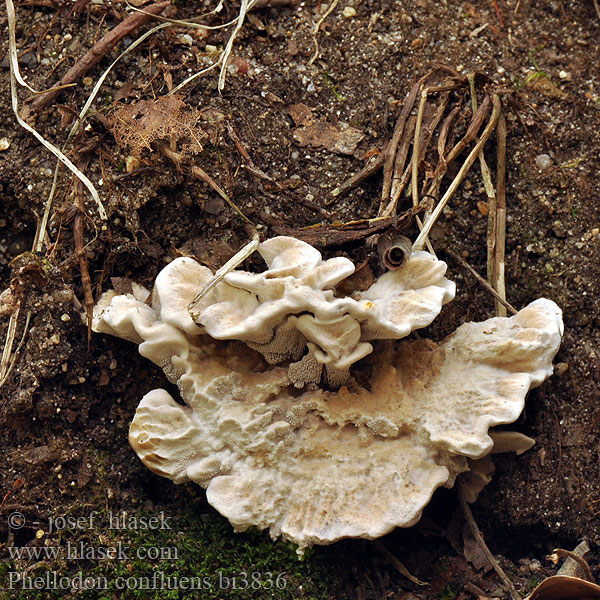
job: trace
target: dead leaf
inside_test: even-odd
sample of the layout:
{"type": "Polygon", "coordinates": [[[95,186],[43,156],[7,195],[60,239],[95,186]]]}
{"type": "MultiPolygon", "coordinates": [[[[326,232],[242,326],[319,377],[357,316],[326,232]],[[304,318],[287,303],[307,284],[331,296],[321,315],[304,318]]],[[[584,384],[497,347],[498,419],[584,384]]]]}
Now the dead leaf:
{"type": "Polygon", "coordinates": [[[294,140],[302,147],[309,146],[315,148],[323,148],[331,152],[348,155],[352,155],[355,151],[358,144],[365,136],[362,132],[350,126],[342,126],[338,127],[322,121],[318,121],[311,125],[299,127],[295,129],[292,133],[294,140]]]}
{"type": "Polygon", "coordinates": [[[60,451],[56,448],[45,445],[34,447],[22,453],[21,458],[26,463],[34,465],[39,465],[44,463],[56,461],[60,455],[60,451]]]}
{"type": "Polygon", "coordinates": [[[203,111],[185,104],[180,96],[162,96],[158,101],[144,100],[119,107],[110,119],[110,125],[117,143],[130,149],[132,154],[138,156],[145,150],[152,151],[152,144],[156,142],[176,140],[179,154],[183,156],[187,154],[196,154],[202,151],[204,142],[216,136],[215,125],[223,117],[222,113],[212,110],[203,111]]]}
{"type": "Polygon", "coordinates": [[[537,72],[531,72],[527,77],[528,82],[527,85],[531,88],[548,97],[563,100],[567,98],[568,94],[555,85],[547,76],[537,72]]]}
{"type": "Polygon", "coordinates": [[[314,118],[313,113],[311,108],[306,105],[302,103],[299,103],[288,106],[288,111],[297,126],[303,125],[308,126],[314,123],[314,118]]]}
{"type": "Polygon", "coordinates": [[[113,96],[114,102],[119,101],[124,99],[132,95],[133,87],[132,82],[125,82],[121,87],[117,89],[113,96]]]}
{"type": "Polygon", "coordinates": [[[92,471],[91,464],[87,456],[88,455],[84,455],[79,467],[77,475],[77,487],[82,488],[86,486],[89,482],[92,476],[92,471]]]}
{"type": "Polygon", "coordinates": [[[473,536],[469,526],[465,523],[463,527],[463,554],[467,561],[472,564],[474,568],[478,571],[482,569],[486,572],[492,568],[487,558],[480,545],[473,536]]]}
{"type": "Polygon", "coordinates": [[[358,265],[354,273],[338,284],[335,289],[337,294],[348,296],[357,291],[365,291],[372,285],[375,279],[367,260],[358,265]]]}
{"type": "Polygon", "coordinates": [[[132,280],[125,277],[111,277],[111,283],[113,288],[117,294],[122,295],[133,294],[132,284],[132,280]]]}
{"type": "MultiPolygon", "coordinates": [[[[128,3],[132,5],[137,8],[139,8],[150,2],[150,0],[128,0],[128,3]]],[[[126,0],[116,0],[121,3],[126,4],[126,0]]]]}

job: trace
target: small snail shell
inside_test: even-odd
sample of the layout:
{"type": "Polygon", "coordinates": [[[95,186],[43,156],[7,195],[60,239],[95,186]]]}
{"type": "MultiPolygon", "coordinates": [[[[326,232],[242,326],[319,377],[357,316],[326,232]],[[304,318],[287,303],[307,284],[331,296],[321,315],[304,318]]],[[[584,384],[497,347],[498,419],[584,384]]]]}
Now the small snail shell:
{"type": "Polygon", "coordinates": [[[389,270],[396,270],[400,268],[409,260],[412,250],[412,243],[409,238],[403,236],[399,236],[391,234],[385,234],[380,236],[377,245],[377,249],[380,260],[385,267],[389,270]]]}

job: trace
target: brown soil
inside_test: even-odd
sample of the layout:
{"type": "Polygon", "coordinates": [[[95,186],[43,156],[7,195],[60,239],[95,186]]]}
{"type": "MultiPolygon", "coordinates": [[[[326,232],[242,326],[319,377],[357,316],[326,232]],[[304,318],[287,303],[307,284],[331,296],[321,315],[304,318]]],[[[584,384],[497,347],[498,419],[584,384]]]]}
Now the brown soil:
{"type": "MultiPolygon", "coordinates": [[[[363,166],[369,151],[385,146],[410,86],[437,62],[464,72],[481,71],[506,89],[505,104],[512,106],[508,120],[506,279],[508,300],[519,309],[539,296],[554,299],[564,311],[565,335],[555,362],[561,364],[558,374],[530,394],[518,430],[537,439],[534,449],[519,457],[498,457],[495,476],[472,509],[489,545],[523,593],[550,571],[544,556],[557,546],[572,548],[584,537],[591,543],[593,565],[600,536],[600,328],[600,202],[600,19],[593,2],[527,1],[341,0],[318,35],[320,57],[310,66],[314,46],[312,32],[319,7],[312,0],[295,7],[256,10],[238,35],[225,88],[220,96],[214,71],[196,80],[181,91],[188,106],[217,109],[225,120],[203,141],[204,151],[186,157],[181,169],[155,151],[143,151],[140,169],[129,174],[124,167],[128,150],[116,144],[108,123],[117,103],[156,98],[203,66],[212,46],[223,48],[228,31],[162,30],[118,63],[103,85],[94,108],[98,115],[75,142],[76,149],[91,148],[86,174],[97,186],[110,219],[102,223],[93,200],[86,198],[85,239],[94,296],[112,287],[111,278],[126,278],[150,287],[157,272],[174,256],[190,253],[216,268],[249,239],[243,220],[205,183],[189,176],[191,160],[228,192],[239,209],[269,237],[274,223],[296,228],[324,221],[321,215],[298,202],[307,198],[342,222],[372,217],[378,212],[381,172],[338,199],[329,192],[363,166]],[[365,134],[353,156],[300,146],[293,139],[289,105],[307,104],[320,121],[349,124],[365,134]],[[246,169],[225,124],[230,124],[255,164],[285,189],[256,178],[246,169]],[[535,158],[547,153],[551,164],[540,170],[535,158]],[[343,17],[343,8],[354,6],[356,16],[343,17]]],[[[23,302],[15,344],[21,339],[26,313],[31,312],[30,326],[11,375],[0,390],[0,445],[4,458],[0,488],[5,494],[21,479],[1,508],[0,554],[10,542],[24,545],[34,538],[36,527],[27,526],[14,541],[3,517],[17,509],[31,521],[76,511],[99,498],[116,511],[143,506],[175,514],[194,499],[199,511],[220,518],[204,501],[202,489],[160,481],[144,468],[127,445],[127,426],[141,397],[150,389],[166,386],[162,372],[137,355],[136,347],[115,338],[93,334],[88,350],[86,326],[80,317],[84,296],[74,243],[71,179],[62,168],[48,234],[53,244],[40,255],[28,254],[52,183],[53,157],[30,135],[19,127],[11,112],[8,68],[0,72],[4,120],[0,133],[11,145],[0,153],[0,289],[11,285],[23,302]]],[[[457,500],[452,491],[437,492],[418,529],[391,533],[383,541],[429,588],[412,585],[369,542],[349,541],[316,551],[309,559],[343,566],[344,575],[317,597],[470,598],[466,582],[476,583],[488,595],[502,595],[496,577],[464,561],[457,500]]],[[[89,3],[77,18],[69,15],[71,4],[18,7],[17,43],[20,51],[32,49],[21,61],[22,72],[34,88],[47,88],[59,79],[88,48],[119,21],[107,3],[89,3]]],[[[438,339],[466,320],[482,320],[494,314],[493,299],[444,250],[460,254],[485,275],[487,220],[476,207],[486,199],[476,164],[431,236],[458,287],[457,297],[427,334],[438,339]]],[[[61,147],[70,111],[80,109],[93,85],[86,78],[28,121],[50,141],[61,147]]],[[[367,259],[371,251],[359,242],[325,251],[367,259]]],[[[178,19],[206,12],[200,2],[177,5],[178,19]]],[[[214,25],[236,17],[239,6],[227,2],[223,14],[212,18],[214,25]]],[[[88,74],[94,82],[117,55],[116,49],[88,74]]],[[[0,320],[1,339],[6,338],[8,312],[0,320]]]]}

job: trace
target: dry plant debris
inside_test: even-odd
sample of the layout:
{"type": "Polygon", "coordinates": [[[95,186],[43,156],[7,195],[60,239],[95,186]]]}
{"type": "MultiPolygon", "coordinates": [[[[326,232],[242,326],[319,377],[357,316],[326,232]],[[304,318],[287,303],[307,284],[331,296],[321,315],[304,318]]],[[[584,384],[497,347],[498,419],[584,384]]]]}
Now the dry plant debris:
{"type": "Polygon", "coordinates": [[[204,142],[215,138],[215,122],[223,120],[223,115],[213,110],[203,112],[199,108],[187,106],[179,95],[163,96],[156,101],[146,100],[118,107],[110,118],[110,122],[115,140],[120,146],[127,147],[134,155],[139,157],[146,151],[153,151],[157,142],[175,142],[182,158],[202,152],[204,142]]]}
{"type": "Polygon", "coordinates": [[[423,221],[416,217],[421,232],[414,244],[414,249],[421,249],[428,241],[429,232],[476,160],[480,162],[483,182],[490,202],[488,237],[488,282],[498,296],[497,315],[505,316],[504,254],[506,209],[505,196],[505,174],[506,130],[500,93],[488,78],[480,74],[461,75],[449,67],[441,66],[432,70],[414,84],[403,105],[390,140],[379,154],[372,158],[362,170],[334,189],[332,193],[334,197],[347,192],[378,171],[383,168],[383,182],[378,217],[389,217],[397,214],[404,195],[408,195],[414,210],[424,201],[430,204],[423,221]],[[491,174],[484,157],[484,147],[495,130],[498,138],[496,191],[491,179],[491,174]],[[471,147],[468,156],[464,159],[452,181],[442,194],[442,184],[451,167],[471,147]]]}
{"type": "Polygon", "coordinates": [[[359,142],[364,138],[364,134],[357,129],[346,124],[340,124],[336,126],[321,120],[317,120],[309,107],[303,104],[291,105],[288,109],[297,126],[292,132],[293,139],[302,147],[307,146],[315,148],[323,148],[331,152],[342,154],[353,154],[359,142]]]}

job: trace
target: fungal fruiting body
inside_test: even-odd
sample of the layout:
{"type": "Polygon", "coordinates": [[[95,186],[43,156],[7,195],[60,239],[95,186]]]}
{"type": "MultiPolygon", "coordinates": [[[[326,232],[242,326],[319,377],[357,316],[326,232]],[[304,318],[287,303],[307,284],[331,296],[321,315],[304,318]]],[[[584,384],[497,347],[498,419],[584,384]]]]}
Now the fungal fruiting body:
{"type": "MultiPolygon", "coordinates": [[[[306,243],[280,236],[258,246],[268,268],[264,273],[231,272],[193,307],[194,319],[187,308],[214,274],[188,257],[174,260],[158,275],[150,304],[138,288],[135,295],[104,294],[95,310],[94,329],[138,342],[140,353],[162,367],[170,381],[176,383],[187,406],[179,405],[165,390],[153,390],[142,399],[130,428],[129,441],[140,458],[152,471],[179,483],[192,480],[206,488],[208,501],[240,531],[254,525],[296,542],[300,549],[349,537],[377,538],[394,528],[415,525],[437,486],[453,486],[455,479],[493,451],[494,442],[488,431],[491,426],[514,422],[522,411],[527,391],[549,377],[562,334],[561,310],[550,300],[538,299],[512,317],[465,324],[439,344],[429,340],[401,341],[394,347],[376,344],[378,339],[399,339],[430,323],[454,294],[454,284],[444,277],[446,265],[425,252],[415,252],[401,269],[384,274],[367,291],[348,297],[336,297],[334,286],[354,271],[352,263],[343,257],[322,261],[320,253],[306,243]],[[363,386],[351,378],[351,365],[371,375],[363,386]],[[335,392],[315,385],[323,379],[340,387],[335,392]]],[[[474,468],[483,483],[488,474],[474,468]]]]}

